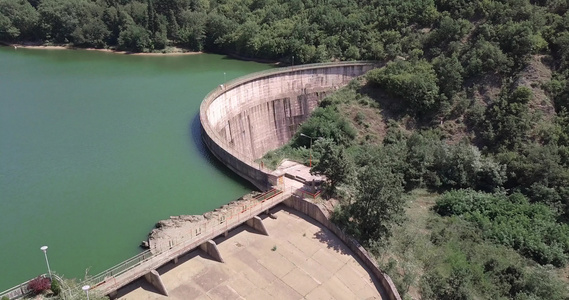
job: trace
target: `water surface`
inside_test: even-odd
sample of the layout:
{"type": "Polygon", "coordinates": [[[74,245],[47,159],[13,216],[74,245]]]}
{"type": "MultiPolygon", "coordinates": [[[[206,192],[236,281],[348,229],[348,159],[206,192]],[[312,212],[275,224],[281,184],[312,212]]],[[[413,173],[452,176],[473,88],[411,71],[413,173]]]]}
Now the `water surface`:
{"type": "Polygon", "coordinates": [[[251,186],[211,159],[201,143],[198,113],[201,100],[212,89],[227,80],[252,72],[267,69],[267,65],[233,60],[217,55],[206,54],[185,56],[134,56],[90,51],[17,49],[0,46],[0,270],[0,291],[48,271],[40,246],[49,245],[48,257],[52,269],[69,278],[82,278],[87,270],[91,276],[137,253],[139,244],[158,220],[181,214],[200,214],[235,199],[251,190],[251,186]]]}

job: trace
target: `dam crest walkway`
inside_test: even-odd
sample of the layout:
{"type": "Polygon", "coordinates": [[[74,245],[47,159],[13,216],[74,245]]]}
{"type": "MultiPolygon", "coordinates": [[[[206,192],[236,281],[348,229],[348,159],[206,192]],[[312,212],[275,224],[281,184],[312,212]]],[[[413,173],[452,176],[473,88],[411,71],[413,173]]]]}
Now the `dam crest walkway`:
{"type": "Polygon", "coordinates": [[[176,262],[177,258],[222,234],[226,234],[228,231],[237,227],[260,214],[267,211],[292,196],[293,193],[291,189],[287,191],[273,189],[248,201],[248,205],[244,207],[240,207],[240,211],[236,213],[223,214],[224,218],[210,219],[206,224],[208,225],[198,227],[198,235],[195,230],[192,236],[170,243],[169,247],[156,248],[147,250],[119,264],[84,281],[82,284],[87,284],[102,294],[110,294],[129,283],[143,276],[165,264],[172,261],[176,262]]]}

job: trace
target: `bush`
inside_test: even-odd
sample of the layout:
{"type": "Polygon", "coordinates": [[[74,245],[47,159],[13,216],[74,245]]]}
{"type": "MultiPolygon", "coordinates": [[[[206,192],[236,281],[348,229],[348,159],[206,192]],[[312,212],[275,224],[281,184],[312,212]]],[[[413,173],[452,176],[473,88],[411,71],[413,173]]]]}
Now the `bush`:
{"type": "Polygon", "coordinates": [[[6,296],[4,296],[0,299],[3,300],[10,300],[10,298],[6,296]]]}
{"type": "Polygon", "coordinates": [[[300,133],[313,137],[312,142],[316,142],[316,138],[325,138],[333,140],[336,144],[348,147],[352,144],[357,134],[357,132],[350,122],[339,113],[336,107],[330,106],[325,107],[318,107],[312,112],[311,117],[302,124],[299,129],[299,133],[293,137],[291,144],[296,148],[304,146],[305,147],[310,147],[311,141],[309,138],[301,137],[300,133]]]}
{"type": "Polygon", "coordinates": [[[484,238],[498,244],[502,244],[543,265],[552,264],[558,267],[564,266],[569,258],[569,225],[557,223],[555,215],[547,206],[537,203],[532,204],[522,195],[517,193],[509,196],[501,194],[490,194],[477,192],[470,190],[460,190],[445,193],[437,202],[434,208],[436,212],[443,216],[459,216],[482,230],[484,238]]]}
{"type": "Polygon", "coordinates": [[[31,280],[28,284],[28,288],[36,295],[41,293],[51,288],[51,284],[50,280],[51,279],[39,276],[36,278],[31,280]]]}
{"type": "Polygon", "coordinates": [[[371,84],[384,89],[393,96],[401,99],[406,110],[410,113],[418,117],[423,117],[437,111],[440,105],[439,98],[439,88],[437,84],[437,77],[432,65],[426,61],[410,62],[400,60],[389,63],[385,68],[371,70],[366,76],[371,84]]]}
{"type": "Polygon", "coordinates": [[[53,280],[51,283],[51,289],[55,296],[59,295],[61,292],[61,288],[60,284],[58,280],[53,280]]]}
{"type": "Polygon", "coordinates": [[[528,134],[533,125],[532,116],[530,112],[528,104],[533,96],[532,91],[526,87],[519,87],[512,90],[504,90],[502,95],[491,105],[486,109],[485,116],[485,122],[482,127],[481,135],[487,147],[494,150],[507,149],[517,149],[522,145],[526,144],[529,137],[528,134]]]}

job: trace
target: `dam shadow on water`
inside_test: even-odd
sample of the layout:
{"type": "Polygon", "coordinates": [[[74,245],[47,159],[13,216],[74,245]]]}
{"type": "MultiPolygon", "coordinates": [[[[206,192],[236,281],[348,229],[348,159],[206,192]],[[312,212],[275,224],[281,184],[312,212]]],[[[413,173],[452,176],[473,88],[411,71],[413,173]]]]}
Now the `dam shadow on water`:
{"type": "Polygon", "coordinates": [[[237,174],[217,159],[206,146],[202,138],[202,126],[201,126],[199,113],[195,115],[190,123],[188,133],[193,144],[196,148],[201,157],[210,164],[214,166],[215,168],[229,177],[233,180],[246,187],[251,190],[258,190],[254,185],[237,174]]]}

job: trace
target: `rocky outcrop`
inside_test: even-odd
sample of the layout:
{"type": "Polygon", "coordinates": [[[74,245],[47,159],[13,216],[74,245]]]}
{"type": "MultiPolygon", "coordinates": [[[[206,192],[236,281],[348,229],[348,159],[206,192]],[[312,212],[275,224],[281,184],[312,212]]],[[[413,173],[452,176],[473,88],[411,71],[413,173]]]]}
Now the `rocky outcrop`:
{"type": "Polygon", "coordinates": [[[140,246],[145,246],[154,252],[170,248],[180,243],[189,241],[210,229],[221,225],[228,220],[241,212],[246,208],[259,203],[261,194],[257,192],[253,192],[212,211],[207,212],[202,215],[188,215],[172,216],[168,219],[157,222],[154,229],[148,234],[148,241],[144,241],[140,246]]]}

